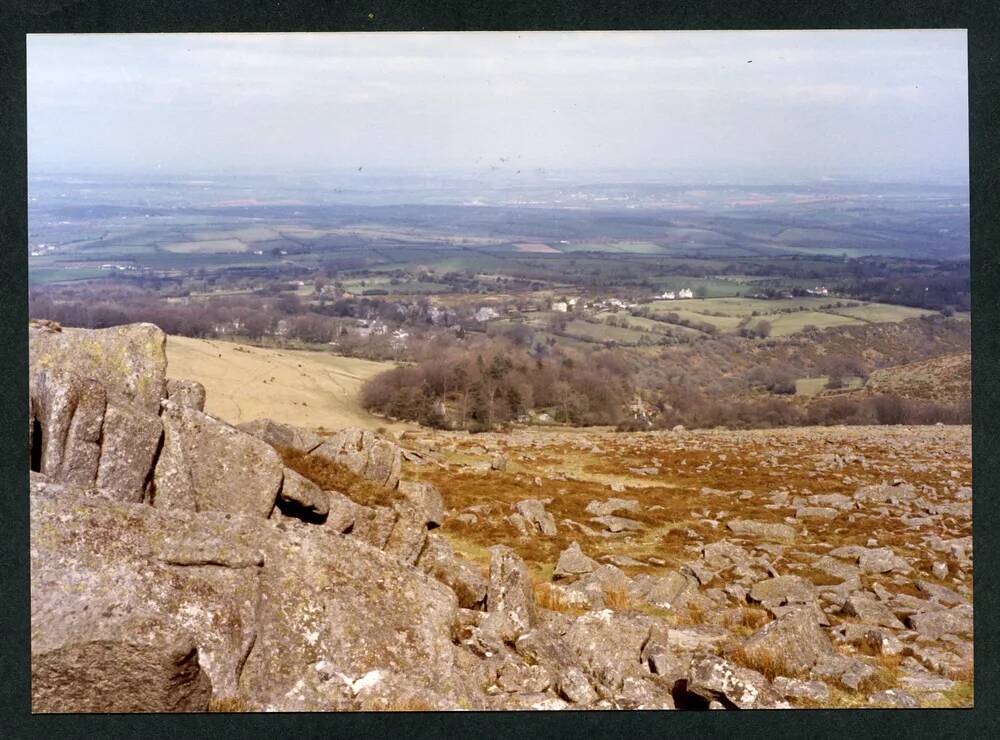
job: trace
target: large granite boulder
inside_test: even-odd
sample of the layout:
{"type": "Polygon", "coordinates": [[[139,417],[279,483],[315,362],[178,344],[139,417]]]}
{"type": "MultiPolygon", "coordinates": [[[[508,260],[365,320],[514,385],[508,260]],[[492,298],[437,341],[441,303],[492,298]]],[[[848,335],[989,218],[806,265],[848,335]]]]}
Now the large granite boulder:
{"type": "Polygon", "coordinates": [[[423,513],[424,520],[429,529],[443,525],[446,516],[443,499],[439,490],[431,483],[418,481],[400,480],[397,489],[401,496],[415,504],[423,513]]]}
{"type": "Polygon", "coordinates": [[[428,708],[454,708],[468,689],[456,671],[451,632],[458,610],[456,595],[441,583],[352,537],[335,535],[322,526],[283,527],[271,521],[232,513],[167,510],[95,497],[73,488],[32,481],[32,651],[37,684],[36,707],[51,711],[148,711],[205,710],[209,685],[213,701],[229,699],[246,709],[283,711],[388,708],[413,700],[428,708]],[[78,686],[82,674],[94,688],[78,686]]]}
{"type": "Polygon", "coordinates": [[[591,573],[598,567],[598,563],[584,553],[578,543],[574,541],[564,550],[560,554],[553,573],[553,579],[562,579],[578,577],[591,573]]]}
{"type": "Polygon", "coordinates": [[[285,508],[292,514],[311,520],[324,519],[330,511],[330,499],[329,494],[314,483],[290,468],[285,467],[283,474],[283,481],[278,496],[279,506],[285,508]]]}
{"type": "MultiPolygon", "coordinates": [[[[199,697],[197,667],[208,675],[215,697],[234,697],[240,667],[254,641],[258,570],[263,556],[253,545],[258,532],[240,518],[227,520],[223,514],[161,511],[147,505],[115,502],[72,487],[31,482],[31,642],[33,671],[47,687],[66,686],[66,692],[81,691],[78,676],[57,674],[66,666],[86,665],[86,674],[97,687],[116,685],[118,671],[132,679],[131,697],[79,695],[89,711],[111,711],[123,702],[135,711],[167,711],[164,702],[177,701],[177,708],[204,709],[156,686],[178,680],[199,697]],[[135,696],[149,689],[162,698],[155,700],[135,696]],[[191,640],[197,645],[197,655],[190,655],[191,640]],[[152,702],[142,709],[135,707],[138,701],[152,702]]],[[[48,707],[72,708],[48,696],[48,689],[35,696],[48,707]]]]}
{"type": "Polygon", "coordinates": [[[574,620],[564,632],[563,636],[571,650],[576,654],[585,671],[599,691],[609,698],[620,692],[626,677],[637,677],[648,672],[642,660],[642,650],[648,640],[653,619],[642,615],[627,615],[617,614],[609,610],[589,612],[574,620]]]}
{"type": "Polygon", "coordinates": [[[719,656],[708,654],[694,656],[691,662],[688,677],[684,682],[683,688],[686,693],[698,697],[707,704],[714,701],[727,708],[749,709],[770,708],[789,708],[789,704],[778,694],[763,675],[755,671],[737,665],[719,656]]]}
{"type": "Polygon", "coordinates": [[[529,631],[537,624],[538,619],[531,576],[524,561],[509,547],[498,545],[490,548],[490,572],[486,603],[487,616],[483,626],[485,631],[493,633],[503,640],[512,640],[529,631]]]}
{"type": "Polygon", "coordinates": [[[271,513],[283,481],[283,464],[277,452],[270,446],[258,439],[201,412],[164,400],[161,418],[164,430],[164,443],[154,472],[153,504],[158,507],[198,511],[217,511],[239,513],[265,518],[271,513]]]}
{"type": "Polygon", "coordinates": [[[206,400],[206,390],[201,383],[193,380],[177,379],[166,379],[166,398],[180,406],[191,408],[198,411],[204,411],[206,400]]]}
{"type": "Polygon", "coordinates": [[[32,654],[32,711],[38,713],[68,713],[203,712],[208,710],[212,692],[211,683],[199,663],[197,647],[191,637],[153,622],[126,625],[116,624],[118,634],[99,637],[92,635],[75,635],[63,644],[47,649],[40,649],[32,654]]]}
{"type": "Polygon", "coordinates": [[[143,501],[162,434],[162,426],[158,416],[135,404],[128,403],[120,396],[110,396],[98,380],[84,377],[74,372],[57,369],[45,369],[31,374],[29,385],[29,443],[32,453],[32,468],[54,481],[83,486],[97,486],[123,500],[143,501]]]}
{"type": "Polygon", "coordinates": [[[303,428],[288,424],[277,422],[270,419],[258,419],[248,422],[239,424],[237,428],[262,440],[273,446],[288,447],[304,453],[310,452],[320,445],[323,440],[318,434],[303,428]]]}
{"type": "Polygon", "coordinates": [[[123,405],[109,401],[105,413],[101,445],[101,454],[95,483],[98,488],[115,493],[118,498],[124,501],[140,502],[144,500],[163,433],[163,428],[159,417],[136,405],[123,405]]]}
{"type": "Polygon", "coordinates": [[[342,708],[345,699],[373,704],[379,700],[404,702],[408,692],[418,691],[429,708],[455,707],[459,683],[455,675],[451,627],[457,617],[457,599],[450,589],[415,569],[402,566],[396,559],[352,537],[331,536],[320,527],[303,527],[272,538],[266,549],[257,622],[257,640],[241,674],[240,686],[263,710],[294,711],[342,708]]]}
{"type": "Polygon", "coordinates": [[[339,432],[312,450],[310,454],[326,457],[346,467],[355,473],[388,488],[395,488],[399,482],[402,458],[400,445],[383,438],[370,431],[356,428],[349,428],[339,432]]]}
{"type": "Polygon", "coordinates": [[[29,327],[29,363],[33,372],[51,369],[70,369],[78,375],[98,381],[111,395],[122,397],[126,403],[132,403],[153,414],[158,413],[160,401],[166,394],[165,381],[167,361],[165,350],[166,336],[162,330],[152,324],[140,323],[95,330],[64,328],[50,322],[32,322],[29,327]]]}
{"type": "Polygon", "coordinates": [[[385,552],[394,556],[407,565],[414,565],[421,553],[427,540],[427,532],[424,511],[409,500],[394,502],[393,507],[397,515],[391,531],[384,547],[385,552]]]}
{"type": "Polygon", "coordinates": [[[37,370],[33,367],[29,382],[31,425],[32,466],[51,480],[86,486],[96,481],[101,455],[101,439],[108,396],[101,384],[95,380],[55,367],[37,370]]]}
{"type": "Polygon", "coordinates": [[[819,659],[836,654],[827,632],[819,624],[813,610],[806,607],[801,607],[792,610],[766,625],[749,637],[743,645],[744,652],[749,656],[768,661],[781,663],[784,670],[793,674],[800,673],[812,667],[819,659]]]}
{"type": "Polygon", "coordinates": [[[433,533],[428,536],[427,543],[417,562],[417,566],[436,579],[450,587],[456,594],[460,607],[468,609],[478,609],[483,607],[486,599],[488,584],[475,565],[455,554],[453,549],[444,537],[433,533]]]}

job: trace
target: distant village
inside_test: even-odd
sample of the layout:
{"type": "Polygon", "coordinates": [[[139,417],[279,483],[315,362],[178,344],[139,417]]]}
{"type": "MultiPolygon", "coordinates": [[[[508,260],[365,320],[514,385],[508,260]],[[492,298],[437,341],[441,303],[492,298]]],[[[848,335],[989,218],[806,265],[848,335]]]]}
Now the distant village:
{"type": "MultiPolygon", "coordinates": [[[[394,352],[403,352],[414,335],[426,337],[427,333],[446,332],[483,331],[490,322],[505,320],[517,322],[532,313],[577,314],[584,318],[602,312],[635,311],[651,301],[683,301],[696,299],[695,291],[689,287],[666,290],[643,299],[628,299],[615,295],[595,297],[565,296],[551,298],[496,301],[485,305],[438,305],[427,296],[415,299],[411,296],[397,301],[380,295],[377,303],[371,300],[370,290],[359,295],[344,289],[340,283],[326,283],[315,287],[312,298],[349,304],[352,309],[340,315],[341,327],[337,335],[326,343],[337,348],[351,342],[379,338],[394,352]]],[[[277,319],[267,332],[270,336],[291,339],[296,335],[291,319],[277,319]]],[[[239,319],[232,319],[213,327],[218,334],[241,335],[247,329],[239,319]]],[[[759,299],[793,298],[792,292],[769,291],[765,293],[746,294],[746,298],[759,299]]],[[[798,295],[829,296],[830,292],[824,285],[795,290],[798,295]]],[[[290,287],[302,289],[307,283],[299,280],[290,282],[290,287]]],[[[101,268],[114,269],[118,266],[108,265],[101,268]]]]}

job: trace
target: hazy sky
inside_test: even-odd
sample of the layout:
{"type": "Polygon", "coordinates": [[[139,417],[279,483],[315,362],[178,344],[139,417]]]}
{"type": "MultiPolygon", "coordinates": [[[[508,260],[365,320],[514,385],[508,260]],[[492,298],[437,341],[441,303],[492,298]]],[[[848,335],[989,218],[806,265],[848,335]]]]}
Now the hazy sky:
{"type": "Polygon", "coordinates": [[[541,168],[594,172],[606,169],[657,171],[668,181],[692,172],[714,177],[751,173],[757,180],[831,176],[885,179],[964,179],[968,162],[966,44],[965,31],[792,32],[677,32],[95,35],[36,35],[28,37],[28,130],[30,171],[143,171],[175,174],[316,172],[331,169],[454,171],[465,174],[534,172],[541,168]]]}

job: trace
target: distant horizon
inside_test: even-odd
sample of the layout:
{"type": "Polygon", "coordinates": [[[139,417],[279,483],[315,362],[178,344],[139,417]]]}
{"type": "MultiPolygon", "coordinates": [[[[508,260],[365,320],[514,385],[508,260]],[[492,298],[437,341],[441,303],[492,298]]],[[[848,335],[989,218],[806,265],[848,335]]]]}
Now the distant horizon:
{"type": "Polygon", "coordinates": [[[189,177],[318,177],[355,171],[522,182],[566,173],[585,178],[627,172],[665,182],[752,184],[839,181],[962,184],[968,181],[968,116],[966,35],[964,30],[911,31],[563,32],[32,35],[27,36],[29,173],[189,177]]]}
{"type": "Polygon", "coordinates": [[[507,187],[522,184],[533,186],[570,183],[580,185],[590,184],[619,185],[639,184],[648,186],[685,187],[689,186],[778,187],[801,185],[819,185],[932,186],[969,189],[969,178],[924,176],[911,178],[839,175],[827,175],[775,178],[770,179],[750,173],[723,175],[711,172],[685,173],[675,176],[661,176],[658,171],[642,170],[549,170],[543,173],[526,173],[522,175],[488,174],[456,170],[440,170],[373,168],[359,174],[355,168],[331,168],[326,170],[229,172],[213,170],[195,170],[179,171],[96,169],[87,171],[79,169],[37,168],[28,175],[29,180],[69,178],[93,181],[163,179],[178,181],[300,180],[331,178],[353,178],[361,182],[368,178],[435,179],[450,182],[474,182],[487,186],[493,185],[507,187]]]}

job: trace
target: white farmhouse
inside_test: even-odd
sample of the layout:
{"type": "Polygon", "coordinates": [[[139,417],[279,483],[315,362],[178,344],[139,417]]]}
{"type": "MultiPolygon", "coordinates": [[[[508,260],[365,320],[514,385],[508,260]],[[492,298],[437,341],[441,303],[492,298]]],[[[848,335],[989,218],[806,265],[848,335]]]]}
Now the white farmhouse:
{"type": "Polygon", "coordinates": [[[684,288],[679,291],[677,295],[678,299],[690,299],[694,297],[692,289],[684,288]]]}
{"type": "Polygon", "coordinates": [[[675,300],[676,296],[675,292],[671,291],[666,291],[659,296],[659,299],[668,300],[675,300]]]}
{"type": "Polygon", "coordinates": [[[565,301],[556,301],[551,304],[551,310],[564,313],[568,311],[569,304],[565,301]]]}

